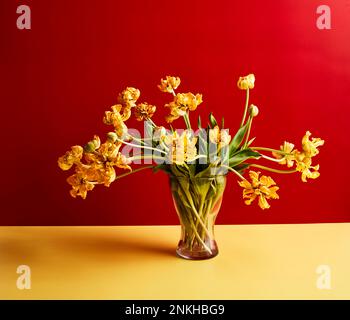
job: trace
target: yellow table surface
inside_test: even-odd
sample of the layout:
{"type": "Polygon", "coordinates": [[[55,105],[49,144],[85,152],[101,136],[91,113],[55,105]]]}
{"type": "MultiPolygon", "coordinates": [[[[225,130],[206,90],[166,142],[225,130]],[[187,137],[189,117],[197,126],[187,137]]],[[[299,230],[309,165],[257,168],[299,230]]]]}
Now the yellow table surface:
{"type": "Polygon", "coordinates": [[[202,261],[188,261],[176,257],[174,252],[179,236],[179,226],[77,227],[0,227],[0,299],[271,299],[350,299],[350,224],[276,225],[226,225],[216,226],[216,237],[220,252],[218,256],[213,259],[202,261]],[[31,270],[31,289],[19,290],[15,284],[19,275],[16,272],[18,265],[28,265],[31,270]],[[325,264],[330,271],[331,288],[321,289],[317,286],[318,277],[317,268],[325,264]]]}

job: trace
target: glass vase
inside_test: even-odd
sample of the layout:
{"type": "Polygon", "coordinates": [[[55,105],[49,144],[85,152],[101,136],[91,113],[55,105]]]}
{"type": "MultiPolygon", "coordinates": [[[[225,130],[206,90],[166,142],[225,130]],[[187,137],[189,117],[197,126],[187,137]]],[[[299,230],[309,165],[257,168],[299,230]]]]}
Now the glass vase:
{"type": "Polygon", "coordinates": [[[218,247],[214,235],[214,227],[216,218],[221,206],[222,199],[226,184],[226,175],[221,175],[206,177],[196,177],[176,176],[170,175],[170,183],[172,196],[176,211],[180,221],[181,227],[181,237],[176,251],[178,256],[183,258],[196,260],[207,259],[214,257],[218,254],[218,247]]]}

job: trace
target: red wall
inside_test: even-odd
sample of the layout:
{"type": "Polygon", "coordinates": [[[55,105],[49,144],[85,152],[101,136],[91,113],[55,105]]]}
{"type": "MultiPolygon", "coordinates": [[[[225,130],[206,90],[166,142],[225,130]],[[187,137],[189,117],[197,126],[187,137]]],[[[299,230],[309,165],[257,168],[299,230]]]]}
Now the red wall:
{"type": "Polygon", "coordinates": [[[306,184],[302,183],[299,176],[274,176],[280,187],[280,200],[272,202],[272,209],[263,212],[256,206],[247,207],[243,203],[235,177],[230,177],[218,223],[286,223],[350,221],[348,161],[349,157],[350,73],[350,1],[321,1],[311,0],[261,1],[257,0],[243,1],[138,1],[26,0],[18,1],[2,0],[0,6],[0,49],[1,137],[2,150],[1,163],[1,200],[0,225],[173,224],[177,222],[171,200],[166,177],[163,173],[140,173],[115,183],[110,188],[98,187],[84,200],[71,198],[68,193],[67,174],[59,170],[56,163],[58,157],[74,144],[83,144],[96,133],[102,136],[109,128],[102,124],[103,113],[116,101],[117,93],[126,86],[135,86],[142,91],[142,99],[158,105],[159,113],[154,117],[159,124],[165,113],[162,107],[169,97],[159,92],[156,86],[160,78],[168,74],[180,76],[183,81],[182,90],[204,93],[204,102],[197,111],[205,115],[212,111],[220,118],[225,116],[227,126],[235,130],[240,123],[244,93],[236,89],[237,77],[252,72],[256,75],[256,87],[252,92],[252,102],[259,106],[260,113],[254,124],[253,135],[257,136],[256,145],[278,147],[284,139],[299,142],[306,129],[327,141],[318,158],[321,167],[321,178],[306,184]],[[32,31],[16,30],[16,9],[19,4],[31,5],[32,12],[32,31]],[[316,26],[316,7],[327,3],[332,11],[332,30],[319,30],[316,26]]]}

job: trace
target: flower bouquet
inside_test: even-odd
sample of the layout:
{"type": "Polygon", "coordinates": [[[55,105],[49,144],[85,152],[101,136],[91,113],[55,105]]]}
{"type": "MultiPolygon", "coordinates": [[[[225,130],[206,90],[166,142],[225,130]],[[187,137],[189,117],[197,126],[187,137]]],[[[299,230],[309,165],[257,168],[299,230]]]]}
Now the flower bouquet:
{"type": "Polygon", "coordinates": [[[207,259],[217,255],[218,250],[214,235],[215,220],[220,208],[226,184],[227,173],[232,173],[237,177],[239,186],[243,188],[243,197],[245,204],[250,205],[256,200],[261,209],[269,209],[269,199],[278,199],[278,186],[270,176],[262,175],[260,171],[268,171],[278,174],[290,174],[300,172],[302,182],[319,177],[319,165],[312,165],[313,157],[319,153],[318,147],[323,145],[324,141],[318,138],[311,138],[311,133],[307,131],[301,142],[301,149],[295,149],[292,143],[286,142],[278,149],[253,146],[254,138],[250,138],[252,124],[259,111],[255,105],[249,103],[249,93],[254,87],[256,77],[252,74],[238,79],[237,87],[245,92],[246,97],[243,115],[238,131],[231,136],[228,129],[224,129],[224,119],[219,123],[211,112],[208,122],[204,125],[198,116],[196,129],[191,126],[190,115],[202,102],[202,94],[175,93],[180,84],[180,78],[168,76],[160,81],[159,90],[172,96],[172,101],[164,106],[170,111],[166,118],[169,128],[157,125],[152,119],[157,107],[147,103],[137,103],[140,96],[140,90],[130,87],[126,88],[118,97],[118,104],[112,106],[110,111],[106,111],[103,120],[106,125],[112,126],[113,131],[109,132],[104,142],[96,135],[85,146],[76,145],[58,159],[58,165],[63,170],[68,170],[74,167],[74,174],[66,179],[72,188],[70,192],[71,196],[85,199],[88,191],[93,190],[96,185],[101,184],[107,187],[116,180],[146,169],[160,170],[168,174],[173,201],[181,224],[181,236],[177,249],[177,255],[189,259],[207,259]],[[129,129],[125,123],[133,114],[138,121],[144,121],[144,132],[141,136],[138,131],[129,129]],[[259,159],[265,159],[277,165],[284,165],[289,169],[282,169],[258,164],[259,159]],[[184,121],[185,129],[174,129],[172,123],[181,117],[184,121]],[[132,169],[133,164],[144,164],[140,168],[132,169]],[[249,168],[248,179],[243,175],[249,168]],[[115,169],[120,169],[125,172],[120,173],[115,169]]]}

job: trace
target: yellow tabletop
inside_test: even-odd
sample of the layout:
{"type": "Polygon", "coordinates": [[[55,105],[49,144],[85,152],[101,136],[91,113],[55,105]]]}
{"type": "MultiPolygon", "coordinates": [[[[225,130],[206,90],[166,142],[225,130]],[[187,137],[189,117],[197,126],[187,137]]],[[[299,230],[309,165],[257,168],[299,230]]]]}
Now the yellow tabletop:
{"type": "Polygon", "coordinates": [[[213,259],[202,261],[188,261],[176,257],[174,252],[179,236],[179,226],[77,227],[0,227],[0,299],[272,299],[350,299],[350,224],[339,224],[277,225],[226,225],[216,226],[216,236],[220,252],[218,256],[213,259]],[[18,278],[25,275],[30,281],[30,289],[20,289],[18,278]],[[25,269],[17,268],[26,265],[25,269]]]}

